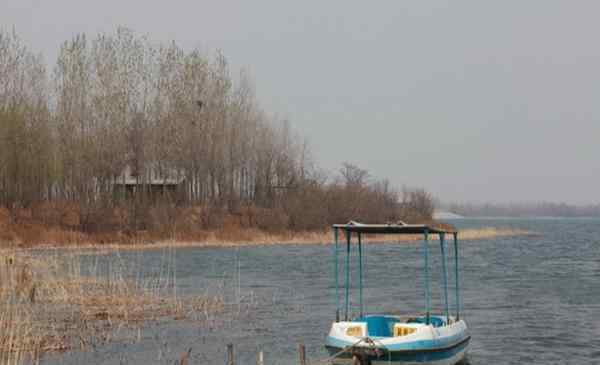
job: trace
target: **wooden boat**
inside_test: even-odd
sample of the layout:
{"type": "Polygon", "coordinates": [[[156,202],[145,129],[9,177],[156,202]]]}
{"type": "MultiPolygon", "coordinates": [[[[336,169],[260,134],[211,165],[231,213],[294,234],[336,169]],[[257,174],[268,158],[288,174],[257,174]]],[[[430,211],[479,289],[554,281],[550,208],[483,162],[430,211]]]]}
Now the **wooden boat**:
{"type": "Polygon", "coordinates": [[[364,224],[352,222],[333,225],[335,248],[335,275],[336,317],[325,343],[333,364],[373,365],[378,364],[438,364],[451,365],[465,362],[470,336],[466,323],[460,316],[460,304],[458,256],[458,232],[453,229],[440,228],[426,225],[390,224],[364,224]],[[365,314],[363,306],[363,237],[367,234],[418,234],[424,237],[422,246],[425,296],[425,308],[423,313],[411,315],[383,314],[365,314]],[[444,305],[440,314],[431,314],[431,295],[429,279],[429,238],[433,234],[439,238],[441,257],[441,268],[444,305]],[[359,274],[359,314],[353,317],[350,311],[350,258],[353,235],[357,238],[359,274]],[[455,313],[450,315],[448,292],[447,255],[446,236],[452,236],[454,245],[455,313]],[[346,237],[344,308],[341,307],[340,282],[339,278],[340,244],[338,240],[340,232],[346,237]],[[344,317],[339,316],[344,310],[344,317]]]}

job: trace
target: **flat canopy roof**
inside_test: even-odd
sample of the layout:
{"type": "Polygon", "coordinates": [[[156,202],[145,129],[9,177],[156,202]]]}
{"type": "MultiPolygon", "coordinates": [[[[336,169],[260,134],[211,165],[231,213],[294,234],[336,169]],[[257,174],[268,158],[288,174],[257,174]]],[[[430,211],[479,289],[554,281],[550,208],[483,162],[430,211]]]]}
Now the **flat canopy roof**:
{"type": "Polygon", "coordinates": [[[351,221],[345,224],[334,224],[332,228],[339,228],[351,232],[371,234],[423,234],[427,232],[431,234],[450,233],[456,233],[457,230],[450,226],[444,225],[444,226],[417,224],[406,224],[402,222],[385,224],[365,224],[353,221],[351,221]]]}

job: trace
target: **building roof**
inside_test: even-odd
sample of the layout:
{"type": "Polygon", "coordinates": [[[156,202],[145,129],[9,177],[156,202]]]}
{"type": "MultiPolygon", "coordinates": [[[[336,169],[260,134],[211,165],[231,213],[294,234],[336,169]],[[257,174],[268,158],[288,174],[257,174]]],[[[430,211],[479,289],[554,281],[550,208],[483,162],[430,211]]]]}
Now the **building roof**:
{"type": "Polygon", "coordinates": [[[416,224],[407,224],[403,222],[382,224],[367,224],[351,221],[345,224],[335,224],[331,227],[341,229],[350,232],[373,234],[425,234],[426,232],[430,234],[451,233],[457,233],[457,230],[453,227],[449,226],[416,224]]]}
{"type": "Polygon", "coordinates": [[[184,179],[183,177],[178,179],[171,178],[161,179],[156,179],[146,180],[142,178],[138,180],[134,178],[118,179],[113,183],[116,185],[129,185],[133,186],[140,185],[155,185],[160,186],[179,185],[184,179]]]}
{"type": "Polygon", "coordinates": [[[185,175],[182,171],[172,167],[161,166],[155,162],[150,162],[143,165],[140,169],[139,174],[135,174],[134,171],[130,165],[126,165],[122,172],[116,179],[114,183],[116,185],[136,186],[139,185],[162,186],[172,186],[181,184],[185,179],[185,175]]]}

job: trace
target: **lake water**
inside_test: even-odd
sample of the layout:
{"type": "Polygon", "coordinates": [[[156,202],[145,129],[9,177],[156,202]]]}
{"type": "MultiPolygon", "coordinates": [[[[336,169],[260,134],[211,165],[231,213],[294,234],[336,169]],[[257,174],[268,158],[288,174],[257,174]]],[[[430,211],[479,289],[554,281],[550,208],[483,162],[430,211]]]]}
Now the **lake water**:
{"type": "MultiPolygon", "coordinates": [[[[472,335],[469,356],[471,364],[600,364],[600,220],[584,219],[570,220],[538,219],[534,220],[457,220],[453,222],[460,228],[487,227],[491,226],[525,229],[540,235],[460,241],[462,312],[472,335]]],[[[91,351],[48,356],[42,363],[91,364],[173,364],[182,352],[192,348],[191,364],[225,364],[226,343],[235,344],[236,364],[255,364],[258,350],[265,352],[265,365],[298,364],[297,344],[303,341],[310,361],[327,357],[322,344],[335,314],[332,245],[288,245],[216,249],[178,249],[175,254],[178,295],[224,294],[230,304],[227,314],[209,321],[165,321],[153,324],[143,330],[141,343],[117,343],[98,347],[91,351]]],[[[424,305],[422,266],[419,243],[367,245],[365,249],[365,308],[370,313],[390,311],[409,313],[422,312],[424,305]]],[[[165,251],[120,253],[122,260],[141,263],[145,271],[160,267],[165,257],[165,251]]],[[[441,310],[439,276],[439,245],[433,246],[431,270],[434,309],[441,310]]],[[[110,260],[114,256],[101,256],[98,260],[110,260]]],[[[451,311],[455,306],[451,290],[451,311]]],[[[358,308],[353,301],[354,314],[358,308]]]]}

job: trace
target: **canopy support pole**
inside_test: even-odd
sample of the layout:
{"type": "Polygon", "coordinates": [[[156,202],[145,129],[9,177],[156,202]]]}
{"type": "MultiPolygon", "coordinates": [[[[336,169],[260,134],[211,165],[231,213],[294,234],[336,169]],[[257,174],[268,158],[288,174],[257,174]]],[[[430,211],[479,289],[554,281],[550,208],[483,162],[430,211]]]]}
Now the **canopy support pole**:
{"type": "Polygon", "coordinates": [[[446,256],[445,233],[440,233],[439,235],[440,241],[442,265],[443,286],[444,288],[445,310],[446,316],[446,325],[450,324],[449,323],[449,312],[448,289],[448,280],[447,275],[448,277],[447,269],[446,256]]]}
{"type": "Polygon", "coordinates": [[[456,306],[456,320],[458,321],[460,318],[460,306],[459,283],[459,264],[458,259],[459,261],[458,254],[458,245],[457,232],[453,233],[454,242],[455,274],[455,284],[456,306]]]}
{"type": "Polygon", "coordinates": [[[364,316],[363,315],[363,269],[362,248],[362,234],[358,232],[358,241],[359,263],[359,291],[360,313],[360,317],[364,316]]]}
{"type": "Polygon", "coordinates": [[[430,323],[430,292],[429,275],[428,252],[428,231],[429,230],[425,229],[424,234],[423,247],[424,269],[424,276],[425,296],[426,318],[426,324],[429,325],[430,323]]]}
{"type": "Polygon", "coordinates": [[[346,252],[345,275],[345,321],[348,321],[349,317],[349,297],[350,275],[350,256],[351,236],[351,232],[346,229],[347,247],[346,252]]]}
{"type": "Polygon", "coordinates": [[[336,313],[335,317],[337,322],[339,322],[340,316],[340,302],[339,283],[338,252],[339,252],[338,247],[338,228],[334,228],[334,239],[335,243],[334,248],[335,252],[334,257],[334,269],[335,285],[336,307],[336,313]]]}

